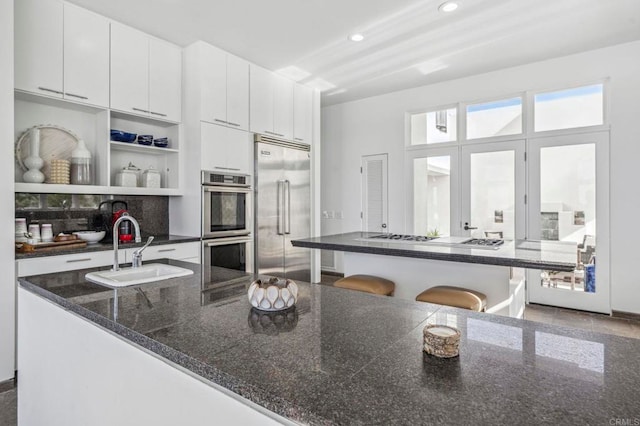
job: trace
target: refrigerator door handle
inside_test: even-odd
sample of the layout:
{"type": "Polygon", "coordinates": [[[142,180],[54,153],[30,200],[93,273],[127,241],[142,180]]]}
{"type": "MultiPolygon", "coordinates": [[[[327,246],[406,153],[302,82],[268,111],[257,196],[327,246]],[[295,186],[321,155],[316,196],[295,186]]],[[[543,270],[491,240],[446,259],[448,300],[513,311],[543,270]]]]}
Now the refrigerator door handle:
{"type": "Polygon", "coordinates": [[[290,183],[289,179],[284,181],[285,186],[284,187],[286,191],[286,195],[284,200],[286,204],[284,210],[286,213],[286,219],[284,231],[285,234],[291,234],[291,202],[290,183]]]}
{"type": "Polygon", "coordinates": [[[282,230],[284,227],[284,199],[283,201],[284,195],[284,180],[278,180],[277,183],[277,235],[284,235],[282,230]]]}

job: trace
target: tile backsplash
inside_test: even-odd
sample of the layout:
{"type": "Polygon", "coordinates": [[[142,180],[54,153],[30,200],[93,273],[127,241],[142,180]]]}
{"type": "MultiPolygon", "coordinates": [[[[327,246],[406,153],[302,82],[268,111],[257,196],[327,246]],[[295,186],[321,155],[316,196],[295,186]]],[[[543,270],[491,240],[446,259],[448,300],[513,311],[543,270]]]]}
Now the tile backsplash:
{"type": "MultiPolygon", "coordinates": [[[[169,228],[168,197],[156,196],[92,196],[68,194],[16,194],[15,218],[26,218],[28,223],[51,223],[54,235],[58,233],[93,229],[94,220],[98,212],[98,206],[101,201],[112,200],[120,200],[127,203],[129,212],[139,223],[143,237],[149,235],[169,235],[169,228]]],[[[104,209],[109,206],[103,206],[104,209]]]]}

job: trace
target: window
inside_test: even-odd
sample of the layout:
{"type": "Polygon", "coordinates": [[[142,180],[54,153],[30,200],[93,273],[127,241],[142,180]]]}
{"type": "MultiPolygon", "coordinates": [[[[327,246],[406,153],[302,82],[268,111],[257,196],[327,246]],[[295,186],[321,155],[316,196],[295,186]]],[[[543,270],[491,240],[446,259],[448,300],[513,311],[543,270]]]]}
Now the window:
{"type": "Polygon", "coordinates": [[[598,84],[571,89],[537,94],[534,98],[534,128],[535,132],[599,125],[604,124],[603,84],[598,84]]]}
{"type": "Polygon", "coordinates": [[[40,209],[64,209],[68,208],[79,209],[97,209],[103,197],[100,195],[78,194],[46,194],[24,193],[15,193],[15,209],[31,210],[40,209]]]}
{"type": "Polygon", "coordinates": [[[455,107],[449,109],[415,114],[411,115],[411,145],[429,144],[433,144],[456,141],[457,139],[457,111],[455,107]]]}
{"type": "Polygon", "coordinates": [[[417,235],[438,236],[450,236],[450,203],[451,181],[451,156],[437,156],[414,159],[414,230],[417,235]]]}
{"type": "Polygon", "coordinates": [[[474,139],[499,136],[519,134],[522,133],[522,98],[518,97],[509,99],[479,104],[468,105],[466,109],[467,113],[467,139],[474,139]]]}

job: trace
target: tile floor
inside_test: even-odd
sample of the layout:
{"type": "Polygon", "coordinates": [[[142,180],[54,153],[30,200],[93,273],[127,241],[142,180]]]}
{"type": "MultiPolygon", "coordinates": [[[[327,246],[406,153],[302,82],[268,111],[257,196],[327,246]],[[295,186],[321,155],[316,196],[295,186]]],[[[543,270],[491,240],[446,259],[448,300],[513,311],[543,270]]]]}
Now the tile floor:
{"type": "MultiPolygon", "coordinates": [[[[528,305],[525,310],[524,317],[527,320],[549,323],[557,325],[566,326],[615,335],[640,339],[640,320],[610,317],[605,315],[539,305],[528,305]]],[[[0,426],[15,426],[17,421],[16,398],[16,389],[9,386],[0,387],[0,426]]],[[[331,285],[341,277],[323,274],[320,284],[331,285]]]]}

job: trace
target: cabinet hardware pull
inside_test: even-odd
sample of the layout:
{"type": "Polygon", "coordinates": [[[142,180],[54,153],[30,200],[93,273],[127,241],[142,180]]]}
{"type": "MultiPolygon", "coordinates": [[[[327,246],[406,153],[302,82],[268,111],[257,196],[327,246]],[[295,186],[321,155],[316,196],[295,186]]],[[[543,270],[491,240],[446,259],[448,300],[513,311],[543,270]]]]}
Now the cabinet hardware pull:
{"type": "Polygon", "coordinates": [[[166,249],[159,249],[158,252],[169,252],[174,251],[177,249],[175,248],[168,248],[166,249]]]}
{"type": "Polygon", "coordinates": [[[214,121],[217,122],[227,124],[227,121],[222,120],[220,119],[214,118],[214,121]]]}
{"type": "Polygon", "coordinates": [[[240,124],[235,123],[231,122],[227,122],[227,124],[238,127],[240,127],[240,124]]]}
{"type": "Polygon", "coordinates": [[[149,112],[153,115],[162,116],[160,117],[165,117],[168,115],[166,114],[155,112],[151,111],[149,112]]]}
{"type": "Polygon", "coordinates": [[[234,168],[224,167],[216,166],[213,168],[223,170],[237,171],[241,171],[240,170],[239,168],[234,168]]]}
{"type": "Polygon", "coordinates": [[[298,137],[294,138],[294,140],[300,141],[304,141],[304,139],[300,138],[296,138],[298,137]]]}
{"type": "Polygon", "coordinates": [[[273,135],[278,135],[277,133],[270,131],[265,130],[265,133],[273,135]]]}
{"type": "Polygon", "coordinates": [[[150,113],[148,112],[150,111],[141,109],[133,107],[132,107],[132,110],[145,113],[150,113]]]}
{"type": "Polygon", "coordinates": [[[80,95],[78,95],[66,92],[65,95],[81,99],[87,100],[90,98],[80,95]]]}
{"type": "Polygon", "coordinates": [[[93,259],[89,258],[81,258],[79,259],[72,259],[66,260],[66,263],[72,263],[81,262],[90,261],[93,259]]]}
{"type": "Polygon", "coordinates": [[[284,137],[286,135],[282,134],[276,133],[274,134],[281,137],[284,137]]]}
{"type": "Polygon", "coordinates": [[[44,91],[59,94],[64,95],[64,92],[47,88],[43,87],[38,87],[38,89],[44,91]]]}

